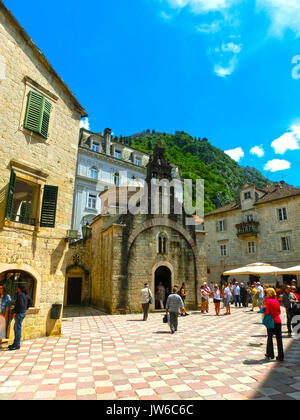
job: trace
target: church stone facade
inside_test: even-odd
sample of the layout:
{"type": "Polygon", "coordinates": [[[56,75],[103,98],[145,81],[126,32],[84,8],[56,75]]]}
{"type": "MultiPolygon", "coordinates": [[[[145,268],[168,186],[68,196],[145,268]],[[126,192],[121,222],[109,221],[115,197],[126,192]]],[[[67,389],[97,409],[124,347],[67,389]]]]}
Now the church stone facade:
{"type": "MultiPolygon", "coordinates": [[[[207,270],[204,244],[205,232],[197,231],[194,226],[187,226],[184,212],[180,214],[174,214],[171,210],[171,214],[128,214],[102,214],[95,218],[91,226],[91,238],[83,239],[71,245],[68,258],[69,266],[67,270],[66,294],[75,292],[71,284],[82,283],[78,290],[79,295],[74,297],[75,301],[88,302],[107,313],[113,314],[134,313],[141,311],[140,292],[145,282],[148,282],[154,295],[160,281],[164,284],[168,295],[175,284],[186,283],[188,294],[186,301],[187,309],[198,309],[201,303],[200,294],[200,285],[206,280],[207,270]]],[[[172,166],[166,161],[163,147],[157,146],[147,166],[146,182],[149,187],[151,177],[159,179],[165,178],[171,181],[172,177],[172,166]]],[[[149,188],[147,199],[150,205],[152,198],[149,188]]],[[[151,309],[155,310],[154,303],[151,309]]],[[[171,199],[175,198],[173,192],[171,199]]]]}

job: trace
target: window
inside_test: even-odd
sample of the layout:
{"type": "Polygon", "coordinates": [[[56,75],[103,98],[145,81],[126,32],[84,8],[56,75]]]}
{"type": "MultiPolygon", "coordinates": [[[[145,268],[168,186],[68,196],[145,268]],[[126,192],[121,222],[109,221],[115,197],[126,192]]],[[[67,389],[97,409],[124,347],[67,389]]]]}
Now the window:
{"type": "Polygon", "coordinates": [[[94,209],[94,210],[96,209],[96,205],[97,199],[96,195],[90,194],[88,196],[88,208],[90,209],[94,209]]]}
{"type": "Polygon", "coordinates": [[[221,245],[220,248],[221,256],[227,256],[227,245],[221,245]]]}
{"type": "Polygon", "coordinates": [[[163,233],[158,236],[158,253],[161,254],[166,254],[167,252],[167,238],[166,234],[163,233]]]}
{"type": "Polygon", "coordinates": [[[220,232],[226,231],[226,221],[224,220],[219,220],[221,221],[217,221],[217,231],[220,232]]]}
{"type": "Polygon", "coordinates": [[[282,237],[281,239],[281,243],[282,251],[290,251],[291,249],[291,244],[290,237],[282,237]]]}
{"type": "Polygon", "coordinates": [[[140,166],[141,166],[141,158],[139,157],[135,157],[135,165],[140,166]]]}
{"type": "Polygon", "coordinates": [[[90,168],[89,173],[90,178],[94,179],[95,180],[99,179],[98,178],[98,170],[95,168],[90,168]]]}
{"type": "Polygon", "coordinates": [[[92,150],[96,152],[99,152],[100,148],[100,147],[99,143],[92,142],[92,150]]]}
{"type": "Polygon", "coordinates": [[[120,185],[120,178],[119,173],[115,173],[114,176],[114,185],[117,187],[121,186],[120,185]]]}
{"type": "MultiPolygon", "coordinates": [[[[39,203],[39,196],[40,186],[24,179],[17,177],[16,173],[12,170],[11,173],[8,191],[5,214],[5,218],[10,221],[28,225],[35,226],[39,208],[38,201],[39,203]]],[[[57,201],[58,195],[58,187],[46,185],[44,187],[42,206],[40,220],[40,226],[54,228],[55,226],[57,201]]]]}
{"type": "Polygon", "coordinates": [[[36,133],[47,139],[48,137],[50,120],[50,116],[52,108],[52,104],[42,95],[34,91],[30,91],[28,97],[27,107],[25,117],[24,128],[36,133]]]}
{"type": "Polygon", "coordinates": [[[251,241],[253,242],[248,242],[248,253],[251,254],[255,254],[256,252],[256,246],[255,242],[251,241]]]}
{"type": "Polygon", "coordinates": [[[245,192],[244,194],[244,198],[245,200],[250,199],[251,199],[251,192],[245,192]]]}
{"type": "Polygon", "coordinates": [[[254,218],[252,214],[251,215],[247,215],[246,217],[246,221],[249,222],[253,222],[254,220],[254,218]]]}
{"type": "Polygon", "coordinates": [[[117,150],[115,150],[114,156],[116,157],[114,158],[121,159],[121,151],[117,150]]]}
{"type": "Polygon", "coordinates": [[[282,209],[278,209],[277,212],[278,216],[278,220],[281,221],[287,220],[287,209],[285,208],[280,208],[282,209]]]}

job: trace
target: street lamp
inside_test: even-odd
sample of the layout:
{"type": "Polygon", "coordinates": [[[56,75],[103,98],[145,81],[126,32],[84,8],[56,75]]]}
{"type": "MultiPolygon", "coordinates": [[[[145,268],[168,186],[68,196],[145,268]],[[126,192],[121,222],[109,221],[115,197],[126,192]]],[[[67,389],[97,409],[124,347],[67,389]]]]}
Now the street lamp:
{"type": "Polygon", "coordinates": [[[92,230],[88,223],[84,226],[82,226],[82,235],[84,240],[89,239],[91,236],[92,230]]]}

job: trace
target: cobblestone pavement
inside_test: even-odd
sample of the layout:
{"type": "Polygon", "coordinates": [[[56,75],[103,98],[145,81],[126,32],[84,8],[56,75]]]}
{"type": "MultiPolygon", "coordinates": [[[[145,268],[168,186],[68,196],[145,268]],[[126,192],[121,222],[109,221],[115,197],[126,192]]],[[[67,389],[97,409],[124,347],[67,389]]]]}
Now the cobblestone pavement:
{"type": "Polygon", "coordinates": [[[284,346],[286,350],[286,360],[283,364],[264,361],[266,338],[266,329],[261,323],[261,316],[246,309],[232,309],[232,315],[216,317],[212,312],[204,315],[196,311],[188,317],[179,318],[179,332],[171,336],[168,325],[162,323],[163,313],[150,314],[148,322],[141,322],[141,315],[109,316],[92,309],[74,309],[65,312],[63,323],[63,335],[59,337],[38,339],[24,342],[20,351],[0,351],[0,399],[18,400],[45,399],[96,399],[100,400],[125,399],[129,400],[140,399],[162,400],[195,399],[229,400],[236,399],[300,399],[300,340],[288,339],[284,333],[284,346]]]}

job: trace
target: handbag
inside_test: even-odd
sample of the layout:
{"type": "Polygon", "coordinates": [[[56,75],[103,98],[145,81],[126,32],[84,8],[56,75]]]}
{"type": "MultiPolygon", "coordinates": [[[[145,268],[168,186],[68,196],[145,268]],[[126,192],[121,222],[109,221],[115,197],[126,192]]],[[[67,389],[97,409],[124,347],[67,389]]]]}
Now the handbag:
{"type": "Polygon", "coordinates": [[[266,327],[268,329],[274,329],[275,327],[274,321],[272,315],[270,314],[264,317],[262,322],[266,327]]]}
{"type": "Polygon", "coordinates": [[[163,317],[163,323],[168,323],[168,314],[164,314],[166,315],[163,317]]]}
{"type": "Polygon", "coordinates": [[[148,303],[151,304],[153,303],[153,299],[150,295],[149,293],[149,299],[148,303]]]}

